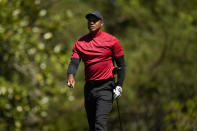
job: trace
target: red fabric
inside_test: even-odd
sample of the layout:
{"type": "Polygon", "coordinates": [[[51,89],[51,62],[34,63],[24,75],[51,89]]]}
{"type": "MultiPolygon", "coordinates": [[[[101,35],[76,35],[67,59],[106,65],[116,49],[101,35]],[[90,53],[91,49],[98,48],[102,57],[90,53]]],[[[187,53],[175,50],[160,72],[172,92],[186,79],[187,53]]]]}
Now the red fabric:
{"type": "Polygon", "coordinates": [[[100,80],[104,79],[113,78],[113,76],[112,71],[114,67],[113,62],[113,58],[117,58],[124,55],[124,53],[121,45],[117,38],[105,32],[101,31],[100,31],[94,36],[93,36],[90,34],[88,34],[77,40],[73,47],[72,58],[76,58],[80,59],[84,62],[85,68],[85,77],[86,81],[95,80],[100,80]]]}

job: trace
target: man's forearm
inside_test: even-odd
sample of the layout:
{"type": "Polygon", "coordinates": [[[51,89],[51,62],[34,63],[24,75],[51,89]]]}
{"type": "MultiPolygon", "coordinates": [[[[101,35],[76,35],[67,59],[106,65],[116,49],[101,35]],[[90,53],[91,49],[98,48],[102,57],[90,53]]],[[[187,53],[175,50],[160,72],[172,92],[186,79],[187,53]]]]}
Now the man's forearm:
{"type": "Polygon", "coordinates": [[[68,67],[67,74],[70,75],[68,74],[73,74],[74,77],[76,73],[80,62],[80,59],[75,58],[71,58],[71,61],[68,67]]]}
{"type": "Polygon", "coordinates": [[[124,56],[122,56],[116,59],[115,60],[118,67],[117,75],[118,74],[117,86],[121,86],[122,87],[124,79],[125,79],[126,70],[125,59],[124,61],[124,56]]]}

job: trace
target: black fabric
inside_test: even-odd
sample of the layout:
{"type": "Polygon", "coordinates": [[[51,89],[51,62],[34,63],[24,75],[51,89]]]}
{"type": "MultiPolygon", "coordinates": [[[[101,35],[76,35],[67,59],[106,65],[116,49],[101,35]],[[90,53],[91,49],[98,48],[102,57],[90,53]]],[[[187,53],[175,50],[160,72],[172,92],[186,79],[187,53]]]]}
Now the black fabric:
{"type": "Polygon", "coordinates": [[[80,61],[80,59],[75,58],[71,58],[71,59],[67,72],[67,74],[71,74],[75,75],[77,71],[80,61]]]}
{"type": "Polygon", "coordinates": [[[106,127],[107,121],[108,116],[112,109],[113,99],[113,89],[115,85],[113,79],[109,79],[107,80],[95,81],[91,81],[86,83],[84,89],[85,103],[85,107],[87,115],[89,126],[89,131],[107,131],[106,127]]]}
{"type": "Polygon", "coordinates": [[[118,80],[117,81],[117,85],[122,87],[124,79],[125,79],[126,70],[125,59],[124,61],[124,56],[120,56],[119,58],[115,59],[115,61],[118,67],[117,70],[118,80]]]}

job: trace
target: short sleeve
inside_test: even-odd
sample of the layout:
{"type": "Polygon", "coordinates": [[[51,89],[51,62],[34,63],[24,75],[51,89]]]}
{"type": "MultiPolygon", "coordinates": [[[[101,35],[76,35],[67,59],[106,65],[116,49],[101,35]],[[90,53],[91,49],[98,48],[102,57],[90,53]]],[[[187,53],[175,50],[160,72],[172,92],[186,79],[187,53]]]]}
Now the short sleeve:
{"type": "Polygon", "coordinates": [[[78,41],[76,41],[76,42],[73,46],[72,54],[71,58],[75,58],[80,59],[80,56],[78,51],[77,50],[77,45],[78,41]]]}
{"type": "Polygon", "coordinates": [[[113,46],[113,54],[114,58],[117,58],[124,55],[123,49],[118,39],[115,39],[115,42],[113,46]]]}

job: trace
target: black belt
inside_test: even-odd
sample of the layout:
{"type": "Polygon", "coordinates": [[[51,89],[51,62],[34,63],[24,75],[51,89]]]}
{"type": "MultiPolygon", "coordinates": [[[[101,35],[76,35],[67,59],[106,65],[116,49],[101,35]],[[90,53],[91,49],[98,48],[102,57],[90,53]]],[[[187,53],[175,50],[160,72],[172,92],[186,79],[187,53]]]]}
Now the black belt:
{"type": "Polygon", "coordinates": [[[105,83],[109,81],[113,81],[115,79],[112,78],[108,78],[110,79],[97,80],[92,80],[87,82],[87,84],[95,85],[99,85],[105,83]]]}

